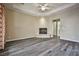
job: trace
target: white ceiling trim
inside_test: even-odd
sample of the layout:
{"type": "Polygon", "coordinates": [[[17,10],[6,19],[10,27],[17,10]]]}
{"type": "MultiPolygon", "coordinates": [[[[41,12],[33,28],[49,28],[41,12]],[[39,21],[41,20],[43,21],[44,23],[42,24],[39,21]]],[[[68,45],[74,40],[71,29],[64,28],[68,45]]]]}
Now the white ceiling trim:
{"type": "Polygon", "coordinates": [[[10,5],[6,6],[10,9],[12,9],[18,12],[29,14],[33,16],[48,16],[54,13],[68,8],[76,4],[69,4],[58,8],[49,12],[45,13],[41,13],[33,12],[33,11],[28,9],[20,8],[17,6],[12,4],[9,6],[10,5]]]}
{"type": "Polygon", "coordinates": [[[63,6],[52,11],[51,11],[46,15],[50,15],[56,12],[66,9],[75,5],[76,4],[70,4],[63,6]]]}

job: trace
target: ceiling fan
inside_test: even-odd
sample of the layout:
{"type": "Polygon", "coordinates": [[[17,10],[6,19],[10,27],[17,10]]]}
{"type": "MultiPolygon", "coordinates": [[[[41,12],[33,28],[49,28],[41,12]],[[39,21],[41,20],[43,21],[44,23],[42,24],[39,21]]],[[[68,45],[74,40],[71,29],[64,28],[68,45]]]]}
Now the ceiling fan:
{"type": "Polygon", "coordinates": [[[49,4],[47,3],[38,3],[36,4],[39,11],[44,12],[50,10],[49,4]]]}

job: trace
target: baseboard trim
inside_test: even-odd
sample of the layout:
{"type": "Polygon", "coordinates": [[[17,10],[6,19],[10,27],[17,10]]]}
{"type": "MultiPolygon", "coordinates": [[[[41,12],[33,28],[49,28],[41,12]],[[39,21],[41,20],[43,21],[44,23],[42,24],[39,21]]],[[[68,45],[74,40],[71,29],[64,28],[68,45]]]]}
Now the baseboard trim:
{"type": "Polygon", "coordinates": [[[54,38],[52,37],[35,37],[38,38],[54,38]]]}
{"type": "MultiPolygon", "coordinates": [[[[8,42],[20,40],[29,39],[35,38],[39,38],[42,39],[42,37],[30,37],[26,38],[23,38],[11,39],[5,41],[8,42]]],[[[52,38],[51,39],[54,37],[44,37],[44,39],[52,38]]]]}
{"type": "Polygon", "coordinates": [[[73,40],[65,39],[61,39],[59,40],[64,40],[74,42],[78,42],[79,44],[79,41],[73,40]]]}
{"type": "Polygon", "coordinates": [[[11,39],[5,41],[8,42],[20,40],[29,39],[34,38],[36,37],[30,37],[26,38],[21,38],[11,39]]]}

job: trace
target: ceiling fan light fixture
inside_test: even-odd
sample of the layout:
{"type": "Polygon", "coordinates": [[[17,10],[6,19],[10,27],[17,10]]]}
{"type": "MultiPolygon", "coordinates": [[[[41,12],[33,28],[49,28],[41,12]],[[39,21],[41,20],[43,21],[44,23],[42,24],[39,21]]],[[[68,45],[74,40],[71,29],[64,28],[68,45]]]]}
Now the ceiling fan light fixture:
{"type": "Polygon", "coordinates": [[[41,9],[41,11],[45,11],[46,10],[45,6],[42,6],[41,9]]]}
{"type": "Polygon", "coordinates": [[[41,3],[42,4],[39,4],[38,8],[40,9],[38,10],[44,12],[50,10],[50,8],[48,4],[49,3],[41,3]]]}

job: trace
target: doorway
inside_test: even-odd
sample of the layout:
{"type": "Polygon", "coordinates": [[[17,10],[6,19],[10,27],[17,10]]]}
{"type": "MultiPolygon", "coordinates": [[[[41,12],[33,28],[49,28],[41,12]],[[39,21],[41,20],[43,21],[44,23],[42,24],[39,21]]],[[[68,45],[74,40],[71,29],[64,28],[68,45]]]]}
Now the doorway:
{"type": "Polygon", "coordinates": [[[60,19],[57,19],[53,20],[53,37],[59,38],[60,36],[60,19]]]}

